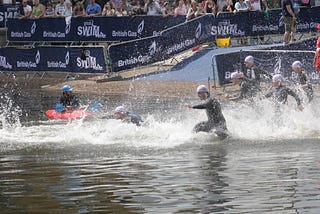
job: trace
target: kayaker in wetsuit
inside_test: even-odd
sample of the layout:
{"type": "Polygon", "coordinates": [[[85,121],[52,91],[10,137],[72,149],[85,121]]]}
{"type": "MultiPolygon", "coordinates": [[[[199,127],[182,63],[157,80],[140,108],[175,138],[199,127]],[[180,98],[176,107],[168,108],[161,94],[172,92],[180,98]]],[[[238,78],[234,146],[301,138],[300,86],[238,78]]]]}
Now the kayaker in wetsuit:
{"type": "Polygon", "coordinates": [[[119,106],[115,109],[114,114],[115,119],[118,119],[125,122],[130,122],[136,124],[138,126],[142,125],[139,123],[143,122],[140,116],[132,112],[127,111],[124,106],[119,106]]]}
{"type": "Polygon", "coordinates": [[[301,87],[305,92],[308,98],[309,102],[311,102],[313,98],[313,91],[311,83],[308,82],[306,74],[302,71],[302,63],[299,61],[294,61],[292,64],[292,69],[298,76],[298,81],[301,87]]]}
{"type": "Polygon", "coordinates": [[[218,100],[212,97],[210,97],[210,94],[208,89],[205,85],[201,85],[197,87],[197,89],[198,97],[205,102],[202,103],[197,105],[185,104],[188,108],[199,109],[205,109],[208,119],[208,121],[201,122],[196,125],[193,130],[195,132],[209,132],[215,129],[214,133],[215,133],[221,138],[226,138],[227,136],[227,130],[226,121],[222,112],[220,104],[218,100]]]}
{"type": "Polygon", "coordinates": [[[73,88],[69,85],[65,85],[61,88],[62,92],[62,95],[60,99],[60,103],[64,106],[66,110],[77,109],[79,108],[80,104],[78,99],[72,92],[73,88]]]}

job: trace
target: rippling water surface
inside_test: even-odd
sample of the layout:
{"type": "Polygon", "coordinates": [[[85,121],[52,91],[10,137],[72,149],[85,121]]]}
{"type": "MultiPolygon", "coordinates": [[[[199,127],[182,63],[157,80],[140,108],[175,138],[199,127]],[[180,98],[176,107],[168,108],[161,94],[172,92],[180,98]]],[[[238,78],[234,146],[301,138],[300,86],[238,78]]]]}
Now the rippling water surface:
{"type": "Polygon", "coordinates": [[[160,100],[156,98],[141,99],[117,98],[107,98],[103,102],[105,111],[110,111],[119,104],[124,104],[143,116],[145,124],[139,127],[114,120],[71,121],[67,122],[47,121],[43,116],[43,109],[49,107],[57,97],[37,94],[37,98],[32,99],[32,106],[24,100],[17,101],[20,108],[10,106],[11,110],[18,113],[20,119],[8,125],[5,119],[7,114],[2,114],[2,127],[0,131],[0,213],[194,213],[320,213],[320,177],[319,110],[314,106],[306,106],[302,113],[289,105],[284,107],[281,125],[274,123],[272,108],[269,101],[261,100],[257,106],[223,104],[224,113],[228,122],[231,138],[221,142],[211,134],[194,134],[190,131],[196,123],[206,118],[204,112],[185,108],[180,105],[184,101],[176,99],[160,100]],[[29,111],[25,112],[21,106],[28,107],[29,111]]]}

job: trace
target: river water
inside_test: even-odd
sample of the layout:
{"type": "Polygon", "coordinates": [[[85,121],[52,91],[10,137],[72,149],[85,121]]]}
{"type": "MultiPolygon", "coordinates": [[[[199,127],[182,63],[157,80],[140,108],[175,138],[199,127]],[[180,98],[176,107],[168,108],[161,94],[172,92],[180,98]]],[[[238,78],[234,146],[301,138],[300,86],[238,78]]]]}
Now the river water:
{"type": "Polygon", "coordinates": [[[200,133],[196,134],[190,132],[196,123],[206,119],[204,111],[184,108],[181,104],[189,101],[196,104],[197,100],[117,97],[81,97],[86,102],[100,101],[103,105],[102,111],[110,112],[118,105],[123,104],[143,117],[144,125],[139,127],[114,120],[96,119],[61,122],[46,120],[43,111],[53,105],[59,95],[38,91],[24,91],[15,95],[8,93],[2,95],[0,141],[0,213],[190,213],[320,213],[320,167],[319,120],[320,112],[317,108],[318,99],[311,105],[306,105],[303,112],[297,110],[293,99],[289,99],[290,104],[283,107],[281,118],[275,118],[272,103],[268,100],[260,100],[254,105],[222,103],[231,138],[221,141],[211,134],[200,133]]]}

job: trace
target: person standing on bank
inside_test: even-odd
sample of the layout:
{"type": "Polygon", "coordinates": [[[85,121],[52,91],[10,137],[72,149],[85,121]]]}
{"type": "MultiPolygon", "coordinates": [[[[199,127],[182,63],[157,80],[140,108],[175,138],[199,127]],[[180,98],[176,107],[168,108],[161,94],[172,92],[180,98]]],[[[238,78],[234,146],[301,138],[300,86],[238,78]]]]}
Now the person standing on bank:
{"type": "Polygon", "coordinates": [[[298,81],[302,88],[305,92],[308,98],[309,102],[311,102],[313,98],[313,92],[312,85],[309,83],[308,83],[306,74],[303,72],[302,71],[302,63],[299,61],[294,61],[292,64],[292,69],[298,76],[298,81]]]}
{"type": "Polygon", "coordinates": [[[208,88],[204,85],[199,85],[197,88],[198,98],[199,96],[200,100],[205,101],[202,103],[197,105],[185,104],[186,107],[196,109],[205,109],[208,119],[208,121],[201,122],[196,125],[193,130],[195,132],[209,132],[214,130],[212,129],[215,129],[214,133],[219,137],[224,140],[228,135],[226,134],[227,130],[226,121],[222,112],[220,104],[216,98],[210,97],[210,94],[208,88]]]}
{"type": "Polygon", "coordinates": [[[292,24],[297,21],[296,20],[295,14],[293,8],[293,4],[292,0],[281,0],[282,14],[284,22],[285,31],[284,36],[284,44],[288,44],[290,41],[291,34],[292,28],[292,24]]]}
{"type": "MultiPolygon", "coordinates": [[[[320,35],[319,35],[317,40],[316,47],[315,55],[314,59],[314,63],[316,71],[316,73],[320,74],[319,73],[320,69],[320,35]]],[[[318,24],[317,27],[318,34],[320,34],[320,24],[318,24]]]]}

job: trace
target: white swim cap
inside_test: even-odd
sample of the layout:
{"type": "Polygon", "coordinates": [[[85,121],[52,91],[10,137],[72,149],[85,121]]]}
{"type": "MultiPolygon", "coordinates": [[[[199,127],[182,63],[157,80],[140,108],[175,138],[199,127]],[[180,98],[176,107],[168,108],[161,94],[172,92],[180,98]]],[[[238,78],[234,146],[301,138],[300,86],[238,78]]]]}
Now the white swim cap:
{"type": "Polygon", "coordinates": [[[254,57],[250,55],[246,57],[244,61],[244,62],[248,62],[253,64],[254,62],[254,57]]]}
{"type": "Polygon", "coordinates": [[[117,108],[116,106],[115,113],[126,113],[127,112],[125,108],[126,107],[120,106],[118,106],[117,108]]]}
{"type": "Polygon", "coordinates": [[[241,78],[241,74],[238,72],[232,72],[230,77],[232,78],[230,79],[236,79],[241,78]]]}
{"type": "Polygon", "coordinates": [[[283,79],[281,74],[275,74],[274,76],[273,74],[272,81],[274,82],[278,82],[276,81],[282,82],[283,79]]]}
{"type": "Polygon", "coordinates": [[[208,93],[209,92],[208,88],[204,85],[199,85],[197,88],[197,93],[208,93]]]}
{"type": "Polygon", "coordinates": [[[292,64],[292,68],[301,68],[302,67],[302,63],[299,61],[294,61],[292,64]]]}

